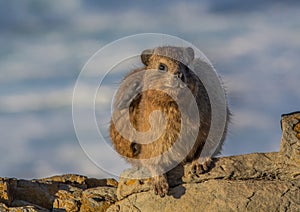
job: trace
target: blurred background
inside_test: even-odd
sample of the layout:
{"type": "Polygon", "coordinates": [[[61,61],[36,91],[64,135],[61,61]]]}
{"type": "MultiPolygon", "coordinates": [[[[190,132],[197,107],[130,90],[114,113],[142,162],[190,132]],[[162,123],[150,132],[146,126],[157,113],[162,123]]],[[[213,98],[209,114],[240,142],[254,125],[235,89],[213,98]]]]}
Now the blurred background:
{"type": "MultiPolygon", "coordinates": [[[[172,1],[122,1],[74,0],[70,1],[58,0],[50,1],[28,0],[0,1],[0,177],[37,178],[66,173],[76,173],[99,178],[111,176],[93,164],[81,148],[77,140],[72,119],[72,97],[74,85],[83,66],[96,51],[105,45],[117,39],[137,33],[154,32],[170,34],[189,41],[206,54],[222,77],[228,93],[229,103],[233,116],[227,140],[223,149],[223,156],[234,155],[256,152],[279,151],[281,133],[280,124],[280,114],[300,110],[300,91],[299,87],[300,73],[299,63],[300,55],[300,5],[297,0],[278,1],[272,0],[261,1],[257,0],[183,1],[178,0],[172,1]]],[[[111,166],[119,166],[120,160],[102,159],[111,166]]],[[[105,156],[99,148],[99,155],[105,156]]]]}

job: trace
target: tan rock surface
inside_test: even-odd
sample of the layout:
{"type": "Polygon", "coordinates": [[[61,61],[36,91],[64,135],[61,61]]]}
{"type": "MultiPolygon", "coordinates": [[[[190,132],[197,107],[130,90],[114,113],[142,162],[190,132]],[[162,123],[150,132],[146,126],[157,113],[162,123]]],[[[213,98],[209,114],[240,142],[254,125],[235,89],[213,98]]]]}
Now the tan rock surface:
{"type": "Polygon", "coordinates": [[[213,166],[209,172],[196,177],[189,173],[190,165],[177,167],[168,174],[169,183],[171,188],[167,196],[162,198],[155,196],[151,188],[151,183],[149,179],[138,180],[129,177],[137,175],[145,170],[128,169],[123,172],[119,183],[113,179],[98,179],[72,174],[57,176],[36,180],[20,180],[12,178],[0,178],[0,212],[5,211],[9,212],[61,211],[181,211],[300,211],[300,140],[298,136],[300,129],[300,113],[282,115],[282,135],[280,152],[270,153],[255,153],[246,155],[218,158],[214,159],[213,166]]]}
{"type": "Polygon", "coordinates": [[[68,175],[57,176],[36,180],[23,180],[0,178],[0,212],[5,211],[11,212],[12,211],[20,212],[47,211],[93,211],[91,208],[98,209],[96,211],[104,211],[112,204],[116,201],[116,188],[118,184],[116,180],[112,179],[99,179],[89,178],[79,175],[68,174],[68,175]]]}
{"type": "Polygon", "coordinates": [[[161,198],[154,195],[149,180],[136,180],[129,178],[144,170],[125,170],[121,176],[117,192],[119,201],[110,207],[108,211],[209,211],[300,211],[300,141],[297,137],[300,120],[300,113],[293,113],[282,116],[282,131],[281,148],[279,153],[255,153],[246,155],[218,158],[214,160],[214,166],[209,172],[199,176],[189,175],[190,165],[180,166],[168,173],[171,188],[168,196],[161,198]]]}

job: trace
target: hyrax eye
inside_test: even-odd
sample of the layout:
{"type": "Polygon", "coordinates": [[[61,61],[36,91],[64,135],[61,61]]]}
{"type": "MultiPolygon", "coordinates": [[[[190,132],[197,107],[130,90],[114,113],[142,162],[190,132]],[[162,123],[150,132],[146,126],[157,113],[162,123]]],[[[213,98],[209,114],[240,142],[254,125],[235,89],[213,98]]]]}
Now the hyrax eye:
{"type": "Polygon", "coordinates": [[[168,68],[165,64],[161,63],[160,63],[158,67],[158,70],[161,72],[167,72],[168,70],[168,68]]]}

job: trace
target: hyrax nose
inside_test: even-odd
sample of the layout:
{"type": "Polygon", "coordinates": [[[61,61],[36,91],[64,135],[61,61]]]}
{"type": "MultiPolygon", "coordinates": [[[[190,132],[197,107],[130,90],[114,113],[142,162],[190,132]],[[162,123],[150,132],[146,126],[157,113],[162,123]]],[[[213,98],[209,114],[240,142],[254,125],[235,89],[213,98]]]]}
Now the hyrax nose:
{"type": "Polygon", "coordinates": [[[174,73],[174,77],[175,79],[179,79],[183,81],[184,83],[184,74],[180,71],[179,70],[174,73]]]}

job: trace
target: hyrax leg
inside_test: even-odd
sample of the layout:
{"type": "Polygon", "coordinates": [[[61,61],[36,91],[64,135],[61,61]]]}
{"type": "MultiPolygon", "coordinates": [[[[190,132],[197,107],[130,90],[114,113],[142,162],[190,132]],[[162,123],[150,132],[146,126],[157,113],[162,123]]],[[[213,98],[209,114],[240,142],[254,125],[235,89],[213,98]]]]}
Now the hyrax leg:
{"type": "Polygon", "coordinates": [[[192,162],[191,173],[194,174],[199,175],[204,173],[208,171],[212,162],[212,161],[211,157],[201,157],[197,159],[192,162]]]}
{"type": "Polygon", "coordinates": [[[168,192],[169,186],[166,175],[164,174],[158,174],[155,168],[151,167],[149,169],[152,175],[152,186],[154,190],[155,195],[159,195],[160,197],[164,197],[168,192]]]}
{"type": "Polygon", "coordinates": [[[154,192],[156,195],[160,195],[160,197],[164,197],[168,192],[169,187],[166,176],[164,175],[157,175],[159,176],[154,176],[153,179],[153,184],[154,192]]]}

